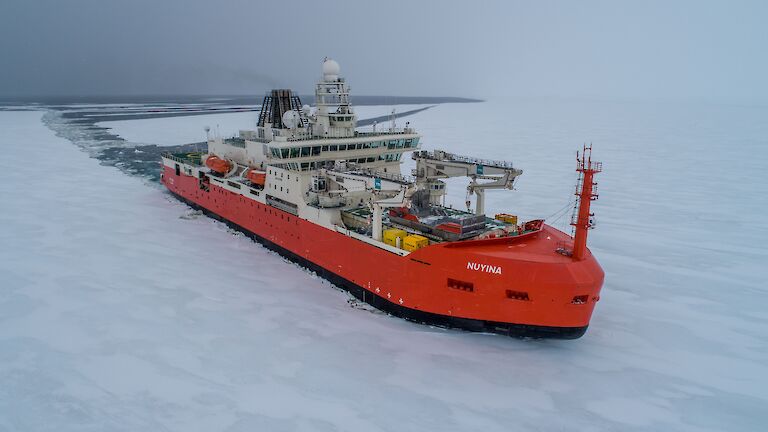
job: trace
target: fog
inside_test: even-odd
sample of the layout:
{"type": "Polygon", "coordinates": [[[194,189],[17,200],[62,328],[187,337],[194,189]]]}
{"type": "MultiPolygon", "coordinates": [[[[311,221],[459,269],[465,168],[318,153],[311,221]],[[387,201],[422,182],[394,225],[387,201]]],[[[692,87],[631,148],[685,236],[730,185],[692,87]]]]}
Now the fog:
{"type": "Polygon", "coordinates": [[[480,97],[515,96],[706,100],[755,103],[768,103],[768,56],[764,55],[768,40],[768,3],[732,1],[625,2],[605,1],[559,1],[407,2],[298,1],[284,2],[232,1],[31,1],[15,0],[0,2],[0,96],[77,95],[226,94],[259,94],[272,87],[288,87],[307,94],[326,55],[339,61],[356,94],[480,97]]]}

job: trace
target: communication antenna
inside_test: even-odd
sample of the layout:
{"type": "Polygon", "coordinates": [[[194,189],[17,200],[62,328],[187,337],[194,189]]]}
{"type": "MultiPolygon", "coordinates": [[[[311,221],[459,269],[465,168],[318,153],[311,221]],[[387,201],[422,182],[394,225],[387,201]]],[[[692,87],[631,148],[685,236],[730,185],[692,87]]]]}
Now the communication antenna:
{"type": "Polygon", "coordinates": [[[300,114],[295,110],[287,110],[283,115],[281,120],[285,127],[290,129],[294,129],[300,124],[301,118],[300,114]]]}
{"type": "MultiPolygon", "coordinates": [[[[206,125],[204,128],[206,135],[206,147],[210,139],[210,127],[206,125]]],[[[197,154],[200,150],[197,141],[194,144],[194,150],[197,154]]]]}
{"type": "Polygon", "coordinates": [[[390,120],[391,124],[390,129],[391,132],[394,132],[396,127],[396,112],[395,108],[393,108],[391,113],[390,120]]]}

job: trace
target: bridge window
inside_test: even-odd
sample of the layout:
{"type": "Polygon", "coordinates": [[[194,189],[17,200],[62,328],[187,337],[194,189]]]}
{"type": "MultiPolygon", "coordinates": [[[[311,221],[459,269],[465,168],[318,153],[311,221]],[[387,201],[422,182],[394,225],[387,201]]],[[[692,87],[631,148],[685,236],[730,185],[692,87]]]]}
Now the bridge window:
{"type": "Polygon", "coordinates": [[[330,151],[336,151],[338,150],[338,146],[336,145],[330,145],[329,147],[330,151]]]}
{"type": "Polygon", "coordinates": [[[302,147],[301,150],[301,157],[305,157],[310,156],[311,147],[302,147]]]}

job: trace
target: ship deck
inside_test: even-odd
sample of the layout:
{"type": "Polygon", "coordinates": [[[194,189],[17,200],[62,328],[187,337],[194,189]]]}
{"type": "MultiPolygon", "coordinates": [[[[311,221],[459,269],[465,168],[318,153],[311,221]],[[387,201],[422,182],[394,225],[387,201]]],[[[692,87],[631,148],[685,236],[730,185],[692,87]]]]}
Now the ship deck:
{"type": "MultiPolygon", "coordinates": [[[[431,244],[472,241],[484,235],[512,226],[502,221],[485,216],[484,221],[485,227],[468,238],[454,240],[446,239],[425,231],[396,221],[385,214],[383,218],[383,229],[395,228],[404,230],[410,234],[415,234],[423,236],[429,239],[431,244]]],[[[348,228],[371,238],[372,234],[368,222],[372,216],[370,208],[366,206],[342,209],[343,220],[349,224],[348,228]]],[[[443,218],[448,217],[456,219],[473,218],[477,216],[473,213],[450,207],[434,206],[433,211],[438,214],[425,217],[419,221],[427,225],[436,226],[443,218]]],[[[515,237],[532,232],[532,230],[520,231],[511,230],[506,237],[515,237]]]]}
{"type": "MultiPolygon", "coordinates": [[[[517,257],[534,261],[541,261],[542,255],[555,255],[551,259],[569,259],[559,254],[552,254],[553,247],[546,245],[543,250],[539,250],[542,243],[534,238],[514,240],[514,245],[508,244],[518,237],[531,237],[526,235],[540,230],[517,230],[517,226],[486,216],[482,221],[472,220],[479,217],[474,213],[451,207],[435,205],[430,208],[430,214],[420,217],[417,223],[391,216],[385,212],[383,219],[383,229],[398,228],[410,234],[415,234],[428,238],[430,244],[462,244],[479,246],[484,254],[500,256],[509,254],[510,249],[514,249],[517,257]],[[477,229],[462,237],[447,238],[437,235],[438,231],[433,229],[448,219],[463,224],[465,221],[474,225],[484,224],[483,228],[477,229]]],[[[334,207],[334,209],[341,212],[345,228],[372,239],[372,233],[370,222],[373,214],[367,205],[349,208],[334,207]]],[[[186,153],[164,153],[163,156],[176,162],[201,167],[203,152],[188,152],[186,153]]],[[[543,230],[547,231],[546,240],[555,239],[558,244],[563,244],[571,240],[570,236],[551,227],[545,226],[543,230]]],[[[291,213],[296,214],[296,210],[292,209],[291,213]]]]}
{"type": "Polygon", "coordinates": [[[541,230],[525,232],[519,235],[492,239],[470,240],[459,242],[452,242],[449,247],[466,248],[471,248],[473,253],[498,258],[507,258],[514,254],[515,260],[533,262],[558,263],[567,264],[574,261],[571,257],[558,252],[559,249],[567,249],[572,248],[572,238],[567,234],[549,225],[543,225],[541,230]]]}
{"type": "Polygon", "coordinates": [[[186,164],[194,166],[202,166],[202,157],[204,153],[200,152],[178,153],[172,153],[168,152],[162,154],[162,156],[180,163],[186,164]]]}

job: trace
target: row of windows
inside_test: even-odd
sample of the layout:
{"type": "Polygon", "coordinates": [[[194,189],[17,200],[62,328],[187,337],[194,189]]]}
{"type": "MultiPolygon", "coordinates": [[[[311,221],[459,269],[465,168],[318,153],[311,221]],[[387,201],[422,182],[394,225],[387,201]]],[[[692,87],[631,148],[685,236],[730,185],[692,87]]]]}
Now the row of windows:
{"type": "MultiPolygon", "coordinates": [[[[447,278],[447,287],[450,288],[470,292],[474,292],[474,284],[470,282],[463,281],[451,278],[447,278]]],[[[526,292],[511,290],[507,289],[505,292],[506,298],[514,300],[526,301],[530,301],[530,295],[526,292]]],[[[578,296],[574,298],[574,304],[582,304],[577,302],[577,297],[582,300],[582,297],[589,297],[587,296],[578,296]]]]}
{"type": "MultiPolygon", "coordinates": [[[[274,183],[273,188],[274,190],[278,190],[278,186],[275,184],[274,183]]],[[[289,188],[286,187],[285,190],[286,193],[289,193],[289,188]]],[[[279,189],[282,193],[283,190],[283,187],[281,186],[280,185],[279,189]]]]}
{"type": "Polygon", "coordinates": [[[447,285],[449,288],[456,289],[464,291],[472,292],[474,291],[474,287],[473,283],[469,282],[462,281],[450,278],[447,278],[447,285]]]}
{"type": "Polygon", "coordinates": [[[347,121],[352,121],[352,115],[333,114],[329,114],[329,116],[332,120],[339,121],[344,121],[349,122],[347,121]]]}
{"type": "Polygon", "coordinates": [[[388,149],[402,149],[415,148],[418,143],[418,138],[410,139],[405,139],[349,144],[339,144],[319,146],[294,147],[288,148],[270,148],[271,157],[283,159],[316,156],[324,152],[348,151],[352,150],[373,149],[386,147],[388,149]]]}
{"type": "MultiPolygon", "coordinates": [[[[319,162],[288,163],[281,164],[281,167],[291,170],[300,171],[308,171],[318,170],[328,166],[324,160],[319,162]]],[[[394,153],[390,154],[380,155],[377,157],[372,157],[352,159],[347,159],[346,162],[361,164],[366,163],[371,163],[377,161],[400,161],[402,154],[400,153],[394,153]]],[[[340,162],[345,162],[345,160],[341,160],[340,162]]]]}
{"type": "MultiPolygon", "coordinates": [[[[277,177],[284,178],[285,172],[276,170],[274,170],[274,174],[277,177]]],[[[299,182],[299,177],[294,175],[296,183],[297,182],[299,182]]],[[[269,169],[268,171],[271,176],[273,174],[273,170],[269,169]]],[[[287,179],[290,180],[291,176],[289,172],[287,175],[287,179]]],[[[289,164],[285,164],[284,166],[287,165],[291,165],[289,164]]],[[[297,164],[292,164],[295,165],[299,165],[297,164]]]]}

